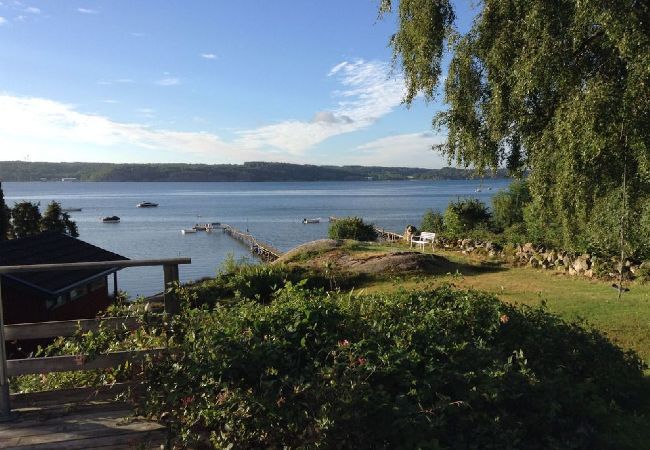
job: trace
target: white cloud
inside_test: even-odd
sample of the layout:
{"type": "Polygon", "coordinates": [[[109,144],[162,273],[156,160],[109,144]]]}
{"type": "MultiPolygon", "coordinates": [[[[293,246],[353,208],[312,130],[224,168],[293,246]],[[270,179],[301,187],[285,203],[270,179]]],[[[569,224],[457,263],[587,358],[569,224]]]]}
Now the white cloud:
{"type": "Polygon", "coordinates": [[[41,12],[42,11],[38,8],[34,7],[29,7],[25,9],[24,8],[24,12],[32,14],[40,14],[41,12]]]}
{"type": "Polygon", "coordinates": [[[107,100],[103,100],[103,103],[111,104],[115,104],[119,103],[119,101],[112,99],[105,99],[107,100]]]}
{"type": "Polygon", "coordinates": [[[432,146],[445,142],[447,138],[429,133],[412,133],[395,135],[377,139],[358,146],[351,151],[347,156],[343,157],[345,164],[374,165],[409,167],[440,168],[447,165],[446,159],[433,150],[432,146]]]}
{"type": "Polygon", "coordinates": [[[311,121],[291,120],[250,130],[240,132],[239,144],[248,148],[262,148],[268,145],[285,150],[294,155],[301,155],[309,148],[333,136],[351,132],[366,128],[401,104],[404,94],[404,81],[401,75],[389,79],[390,68],[389,64],[377,61],[356,60],[352,62],[346,61],[336,65],[329,71],[328,76],[336,76],[343,89],[334,92],[334,97],[338,99],[337,105],[329,111],[318,111],[311,121]]]}
{"type": "Polygon", "coordinates": [[[217,57],[215,54],[211,53],[204,53],[200,54],[200,56],[205,59],[210,59],[208,60],[216,59],[217,57]]]}
{"type": "Polygon", "coordinates": [[[30,153],[34,159],[49,160],[54,156],[64,159],[63,150],[57,155],[55,149],[79,144],[95,148],[115,149],[115,154],[126,149],[131,149],[129,157],[136,158],[137,149],[174,152],[179,155],[179,160],[184,160],[192,155],[210,158],[219,161],[240,162],[244,160],[259,160],[264,158],[264,153],[255,151],[247,151],[223,140],[215,134],[200,132],[183,132],[152,128],[136,123],[120,123],[99,115],[86,114],[76,111],[73,106],[41,98],[18,97],[0,94],[0,148],[11,148],[14,154],[30,153]]]}
{"type": "Polygon", "coordinates": [[[98,10],[85,8],[77,8],[77,10],[76,11],[83,14],[98,14],[99,12],[98,10]]]}
{"type": "Polygon", "coordinates": [[[172,77],[167,77],[156,81],[156,85],[157,84],[161,86],[170,86],[179,85],[180,83],[180,79],[172,77]]]}
{"type": "Polygon", "coordinates": [[[5,25],[7,22],[7,20],[3,17],[0,16],[0,26],[5,25]]]}

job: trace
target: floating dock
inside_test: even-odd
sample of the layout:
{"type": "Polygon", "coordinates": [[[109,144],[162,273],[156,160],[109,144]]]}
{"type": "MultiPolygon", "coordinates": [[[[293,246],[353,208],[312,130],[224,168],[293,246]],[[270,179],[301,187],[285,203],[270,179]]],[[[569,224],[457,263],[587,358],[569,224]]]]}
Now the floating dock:
{"type": "Polygon", "coordinates": [[[222,228],[224,232],[233,238],[239,241],[248,247],[252,253],[259,257],[266,262],[272,262],[279,258],[283,253],[270,245],[260,241],[250,234],[242,231],[232,226],[226,224],[222,224],[222,228]]]}

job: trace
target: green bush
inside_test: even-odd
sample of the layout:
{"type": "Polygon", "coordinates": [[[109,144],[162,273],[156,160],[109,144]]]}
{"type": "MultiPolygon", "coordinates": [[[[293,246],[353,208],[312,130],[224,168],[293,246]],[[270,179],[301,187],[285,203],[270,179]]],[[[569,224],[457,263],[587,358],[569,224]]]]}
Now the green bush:
{"type": "Polygon", "coordinates": [[[480,227],[487,228],[491,217],[490,213],[484,203],[477,199],[463,199],[456,202],[451,202],[448,206],[444,213],[444,223],[447,233],[454,237],[464,237],[468,232],[480,227]]]}
{"type": "Polygon", "coordinates": [[[524,180],[515,180],[510,185],[507,191],[499,191],[492,199],[492,215],[495,226],[500,229],[505,229],[514,225],[523,223],[523,208],[531,201],[531,197],[527,182],[524,180]]]}
{"type": "Polygon", "coordinates": [[[328,236],[332,239],[350,239],[360,241],[375,241],[377,238],[377,233],[372,224],[366,224],[360,217],[346,217],[331,223],[328,230],[328,236]]]}
{"type": "Polygon", "coordinates": [[[439,212],[428,209],[423,216],[420,226],[420,231],[432,232],[439,233],[443,233],[445,229],[444,226],[444,219],[443,215],[439,212]]]}
{"type": "Polygon", "coordinates": [[[372,296],[328,295],[288,285],[269,305],[246,301],[210,310],[187,309],[170,324],[175,333],[169,358],[156,359],[145,368],[145,393],[138,399],[138,413],[166,419],[181,446],[227,448],[578,448],[606,447],[617,426],[611,413],[630,415],[644,401],[639,391],[643,379],[641,362],[632,353],[623,353],[598,332],[567,323],[539,309],[524,308],[503,304],[491,295],[440,288],[435,291],[372,296]]]}
{"type": "Polygon", "coordinates": [[[196,284],[179,288],[184,298],[192,307],[202,307],[242,300],[252,300],[263,303],[269,303],[276,291],[283,288],[288,284],[301,284],[304,288],[334,290],[340,288],[350,288],[364,279],[364,274],[347,274],[335,272],[330,268],[324,267],[320,270],[311,270],[298,266],[259,264],[252,263],[245,260],[236,261],[231,257],[224,262],[215,278],[204,280],[196,284]]]}

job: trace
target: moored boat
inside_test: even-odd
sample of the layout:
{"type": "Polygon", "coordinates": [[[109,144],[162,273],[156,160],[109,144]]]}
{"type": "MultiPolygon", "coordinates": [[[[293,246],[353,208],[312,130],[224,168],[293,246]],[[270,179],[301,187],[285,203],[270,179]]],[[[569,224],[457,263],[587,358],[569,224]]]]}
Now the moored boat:
{"type": "Polygon", "coordinates": [[[183,234],[192,234],[197,232],[197,230],[193,228],[189,228],[191,229],[182,229],[181,232],[183,234]]]}
{"type": "Polygon", "coordinates": [[[82,210],[82,208],[62,208],[61,211],[64,212],[81,212],[82,210]]]}
{"type": "Polygon", "coordinates": [[[303,218],[302,223],[305,224],[315,224],[320,223],[320,218],[310,218],[312,219],[307,218],[303,218]]]}
{"type": "Polygon", "coordinates": [[[117,216],[108,216],[101,218],[101,220],[104,223],[118,223],[120,222],[120,218],[117,216]]]}
{"type": "Polygon", "coordinates": [[[158,207],[158,204],[156,203],[144,201],[139,203],[136,206],[139,208],[145,208],[158,207]]]}

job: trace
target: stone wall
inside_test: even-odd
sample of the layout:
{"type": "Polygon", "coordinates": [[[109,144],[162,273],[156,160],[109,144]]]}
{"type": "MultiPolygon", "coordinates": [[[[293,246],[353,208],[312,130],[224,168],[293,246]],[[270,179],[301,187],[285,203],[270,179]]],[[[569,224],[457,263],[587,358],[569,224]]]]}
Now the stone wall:
{"type": "MultiPolygon", "coordinates": [[[[504,247],[496,243],[470,239],[453,239],[442,237],[436,237],[436,246],[466,254],[473,254],[500,259],[517,266],[529,266],[535,268],[558,271],[573,276],[582,276],[590,278],[611,279],[619,279],[621,269],[620,258],[604,258],[589,254],[576,254],[561,250],[547,248],[530,243],[522,244],[509,244],[504,247]]],[[[643,262],[630,259],[626,259],[622,267],[624,279],[630,280],[643,275],[647,279],[650,275],[650,261],[643,262]]]]}

